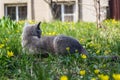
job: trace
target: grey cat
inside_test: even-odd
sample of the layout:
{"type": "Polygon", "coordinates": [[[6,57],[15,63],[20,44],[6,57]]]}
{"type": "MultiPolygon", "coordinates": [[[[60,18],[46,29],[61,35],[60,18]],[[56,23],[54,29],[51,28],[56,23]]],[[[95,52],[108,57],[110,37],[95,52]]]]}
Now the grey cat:
{"type": "Polygon", "coordinates": [[[41,36],[42,32],[40,28],[41,21],[40,23],[32,25],[25,25],[23,29],[22,38],[22,46],[25,51],[28,51],[28,53],[37,54],[47,54],[49,53],[57,55],[57,54],[64,55],[69,54],[76,53],[77,50],[79,52],[77,53],[82,53],[88,55],[88,53],[77,40],[71,37],[66,36],[62,35],[54,36],[45,36],[43,37],[41,36]]]}

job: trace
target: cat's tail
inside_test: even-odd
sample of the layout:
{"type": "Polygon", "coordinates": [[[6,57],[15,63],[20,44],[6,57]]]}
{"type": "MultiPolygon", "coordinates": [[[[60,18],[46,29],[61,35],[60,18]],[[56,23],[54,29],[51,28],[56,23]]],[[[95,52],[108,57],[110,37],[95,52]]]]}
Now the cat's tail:
{"type": "Polygon", "coordinates": [[[116,61],[120,60],[120,56],[116,55],[108,55],[104,56],[100,55],[102,56],[96,56],[98,55],[95,56],[89,55],[88,59],[91,60],[104,60],[102,59],[112,61],[116,61]]]}
{"type": "Polygon", "coordinates": [[[81,53],[86,55],[87,56],[89,60],[103,60],[101,59],[109,60],[113,61],[120,60],[120,56],[118,55],[108,55],[104,56],[104,55],[99,56],[95,55],[94,56],[88,53],[88,51],[84,48],[82,48],[81,53]]]}

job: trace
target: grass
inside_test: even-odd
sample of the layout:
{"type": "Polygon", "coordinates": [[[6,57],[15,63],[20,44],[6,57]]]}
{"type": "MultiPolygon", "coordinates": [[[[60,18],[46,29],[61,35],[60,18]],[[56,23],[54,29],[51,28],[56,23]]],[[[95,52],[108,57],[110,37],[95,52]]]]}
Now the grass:
{"type": "MultiPolygon", "coordinates": [[[[118,60],[112,61],[114,60],[108,59],[94,59],[90,60],[89,58],[82,58],[81,55],[80,55],[76,53],[72,55],[64,56],[59,55],[57,56],[49,55],[49,57],[47,58],[43,58],[30,55],[28,55],[22,52],[21,41],[21,37],[22,29],[25,21],[21,21],[17,22],[13,21],[8,18],[3,17],[0,21],[0,72],[0,79],[3,80],[9,79],[22,80],[59,80],[63,76],[67,77],[70,80],[109,80],[115,80],[120,79],[120,61],[118,60]],[[8,54],[8,52],[11,52],[12,54],[8,54]],[[94,71],[98,69],[98,72],[94,71]],[[13,53],[14,56],[12,56],[13,53]]],[[[49,23],[43,22],[41,26],[43,36],[47,36],[63,34],[69,36],[71,36],[78,40],[87,50],[88,51],[90,56],[112,56],[114,55],[119,56],[120,54],[120,36],[119,32],[120,28],[120,23],[119,21],[111,20],[107,20],[103,22],[104,28],[97,29],[95,23],[81,22],[76,23],[70,22],[65,22],[63,23],[58,21],[49,23]]],[[[32,23],[36,23],[31,21],[30,21],[32,23]]],[[[60,80],[64,80],[66,79],[62,79],[60,80]]]]}

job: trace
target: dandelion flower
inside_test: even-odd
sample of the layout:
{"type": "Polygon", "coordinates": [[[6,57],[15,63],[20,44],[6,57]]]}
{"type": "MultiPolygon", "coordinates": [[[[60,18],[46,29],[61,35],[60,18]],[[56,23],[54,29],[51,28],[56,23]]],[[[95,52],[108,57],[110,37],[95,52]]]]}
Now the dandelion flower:
{"type": "Polygon", "coordinates": [[[104,53],[106,55],[107,55],[112,51],[110,50],[105,50],[104,53]]]}
{"type": "Polygon", "coordinates": [[[66,47],[66,50],[69,51],[70,51],[70,47],[66,47]]]}
{"type": "Polygon", "coordinates": [[[109,51],[107,50],[106,49],[104,53],[105,55],[109,54],[109,51]]]}
{"type": "Polygon", "coordinates": [[[52,35],[56,35],[56,32],[52,32],[52,35]]]}
{"type": "Polygon", "coordinates": [[[114,18],[112,21],[113,24],[116,24],[117,22],[114,18]]]}
{"type": "Polygon", "coordinates": [[[97,76],[101,79],[99,80],[109,80],[109,76],[107,75],[101,74],[97,76]]]}
{"type": "Polygon", "coordinates": [[[84,76],[86,72],[85,70],[80,70],[79,74],[82,76],[84,76]]]}
{"type": "Polygon", "coordinates": [[[78,50],[76,48],[75,52],[78,53],[78,50]]]}
{"type": "Polygon", "coordinates": [[[96,80],[96,78],[91,78],[91,80],[96,80]]]}
{"type": "Polygon", "coordinates": [[[8,41],[8,38],[5,38],[6,41],[8,41]]]}
{"type": "Polygon", "coordinates": [[[68,80],[68,77],[64,75],[60,77],[60,80],[68,80]]]}
{"type": "Polygon", "coordinates": [[[114,80],[120,80],[120,74],[113,74],[112,76],[114,80]]]}
{"type": "Polygon", "coordinates": [[[82,38],[81,37],[80,42],[83,42],[85,40],[82,38]]]}
{"type": "Polygon", "coordinates": [[[14,55],[12,51],[7,51],[7,57],[11,57],[14,56],[14,55]]]}
{"type": "Polygon", "coordinates": [[[15,31],[18,33],[21,31],[17,30],[15,31]]]}
{"type": "Polygon", "coordinates": [[[94,72],[95,73],[97,74],[101,71],[99,69],[95,69],[94,72]]]}
{"type": "Polygon", "coordinates": [[[100,52],[100,50],[98,50],[97,49],[96,54],[99,54],[100,52]]]}
{"type": "Polygon", "coordinates": [[[81,58],[86,59],[87,57],[85,54],[81,54],[81,58]]]}
{"type": "Polygon", "coordinates": [[[3,48],[4,46],[4,44],[0,44],[0,48],[3,48]]]}

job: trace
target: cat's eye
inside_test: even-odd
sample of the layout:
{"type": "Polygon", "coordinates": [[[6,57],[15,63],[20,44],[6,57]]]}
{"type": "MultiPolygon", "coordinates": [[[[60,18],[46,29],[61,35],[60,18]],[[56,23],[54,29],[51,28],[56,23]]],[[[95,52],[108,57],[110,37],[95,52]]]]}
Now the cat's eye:
{"type": "Polygon", "coordinates": [[[37,30],[37,35],[40,36],[42,32],[41,30],[37,30]]]}

